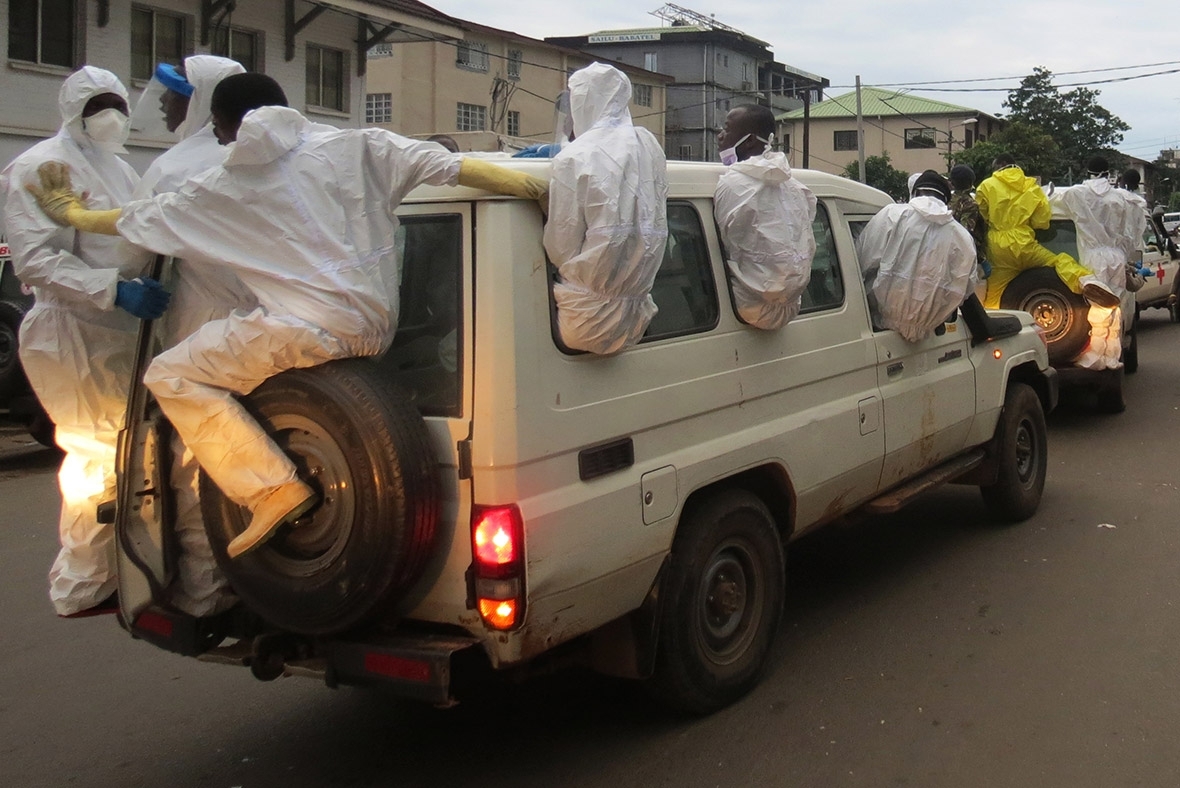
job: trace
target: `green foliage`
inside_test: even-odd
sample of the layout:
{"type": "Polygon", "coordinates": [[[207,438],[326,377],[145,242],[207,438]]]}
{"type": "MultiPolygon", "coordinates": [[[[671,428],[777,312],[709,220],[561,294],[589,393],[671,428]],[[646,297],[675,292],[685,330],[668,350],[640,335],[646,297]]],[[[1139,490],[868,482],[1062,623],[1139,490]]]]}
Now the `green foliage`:
{"type": "Polygon", "coordinates": [[[1168,208],[1169,212],[1180,211],[1180,190],[1171,194],[1168,204],[1168,208]]]}
{"type": "MultiPolygon", "coordinates": [[[[907,201],[909,196],[907,184],[909,173],[895,169],[892,165],[888,152],[878,156],[868,156],[865,161],[866,183],[889,194],[895,201],[907,201]]],[[[859,180],[859,161],[852,161],[844,169],[843,175],[853,180],[859,180]]]]}
{"type": "Polygon", "coordinates": [[[992,135],[989,140],[979,143],[967,150],[955,152],[953,163],[967,163],[976,173],[977,184],[990,175],[994,158],[1001,153],[1010,153],[1028,176],[1041,176],[1044,183],[1054,179],[1054,174],[1064,170],[1059,147],[1053,138],[1040,129],[1021,122],[1012,122],[1002,130],[992,135]]]}
{"type": "Polygon", "coordinates": [[[1084,176],[1086,161],[1093,155],[1112,150],[1123,138],[1123,133],[1131,127],[1097,103],[1098,91],[1082,87],[1063,93],[1052,85],[1053,73],[1047,69],[1038,66],[1031,74],[1023,79],[1019,88],[1011,91],[1003,105],[1009,110],[1008,119],[1039,128],[1057,143],[1060,159],[1055,164],[1045,160],[1038,163],[1036,172],[1029,172],[1035,167],[1013,151],[1014,156],[1030,174],[1040,174],[1044,179],[1065,182],[1084,176]]]}

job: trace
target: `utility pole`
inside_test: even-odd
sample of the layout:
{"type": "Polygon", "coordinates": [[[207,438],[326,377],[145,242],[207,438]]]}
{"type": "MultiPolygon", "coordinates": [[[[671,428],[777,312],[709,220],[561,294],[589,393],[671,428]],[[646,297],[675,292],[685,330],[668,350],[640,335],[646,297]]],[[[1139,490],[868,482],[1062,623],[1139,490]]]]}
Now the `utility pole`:
{"type": "Polygon", "coordinates": [[[856,100],[857,140],[859,167],[859,181],[866,184],[866,171],[864,137],[861,91],[861,80],[860,75],[857,75],[855,80],[856,100]]]}

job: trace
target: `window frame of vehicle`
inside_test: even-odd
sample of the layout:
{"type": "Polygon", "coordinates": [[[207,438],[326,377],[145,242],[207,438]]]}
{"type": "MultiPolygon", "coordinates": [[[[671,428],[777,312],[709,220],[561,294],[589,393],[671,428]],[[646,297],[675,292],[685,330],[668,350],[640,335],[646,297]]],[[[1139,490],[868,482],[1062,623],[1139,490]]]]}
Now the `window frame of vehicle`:
{"type": "Polygon", "coordinates": [[[8,8],[9,17],[8,30],[8,60],[44,66],[74,69],[81,61],[80,48],[85,38],[79,12],[79,0],[10,0],[8,8]],[[52,23],[53,31],[46,31],[47,20],[52,23]],[[46,49],[58,50],[47,54],[46,49]],[[46,46],[54,42],[57,46],[46,46]]]}
{"type": "Polygon", "coordinates": [[[835,130],[833,133],[833,151],[854,151],[858,150],[857,130],[835,130]]]}
{"type": "Polygon", "coordinates": [[[347,113],[349,109],[349,54],[343,50],[309,42],[306,46],[305,81],[305,100],[309,109],[326,110],[330,112],[347,113]],[[332,96],[325,94],[325,55],[331,55],[338,65],[338,81],[331,86],[336,92],[335,102],[331,101],[332,96]]]}
{"type": "Polygon", "coordinates": [[[936,130],[930,127],[915,127],[904,129],[904,149],[934,149],[937,145],[937,140],[935,134],[936,130]]]}
{"type": "Polygon", "coordinates": [[[381,93],[366,93],[365,114],[365,123],[369,125],[392,122],[392,94],[388,92],[381,93]]]}
{"type": "Polygon", "coordinates": [[[239,63],[249,72],[264,72],[265,58],[264,44],[265,40],[264,33],[259,30],[230,25],[219,25],[211,31],[210,46],[211,54],[231,59],[239,63]],[[236,41],[249,40],[249,55],[242,56],[236,41]]]}
{"type": "Polygon", "coordinates": [[[473,40],[462,40],[456,47],[456,67],[485,74],[489,69],[489,48],[487,43],[473,40]]]}
{"type": "Polygon", "coordinates": [[[183,61],[192,51],[191,37],[194,26],[190,15],[156,7],[136,4],[131,7],[130,36],[130,66],[132,83],[143,84],[152,78],[157,64],[166,63],[176,66],[182,65],[183,61]],[[164,20],[179,27],[173,47],[166,46],[167,41],[161,39],[161,24],[164,20]],[[150,30],[144,31],[141,26],[146,17],[150,30]]]}
{"type": "Polygon", "coordinates": [[[847,289],[843,281],[840,261],[836,246],[836,240],[832,225],[831,215],[826,205],[821,201],[817,205],[815,218],[812,223],[813,236],[816,242],[816,252],[811,263],[811,275],[809,283],[802,296],[801,303],[800,316],[841,308],[846,303],[847,289]]]}
{"type": "Polygon", "coordinates": [[[457,102],[456,131],[487,131],[487,106],[471,104],[464,102],[457,102]]]}

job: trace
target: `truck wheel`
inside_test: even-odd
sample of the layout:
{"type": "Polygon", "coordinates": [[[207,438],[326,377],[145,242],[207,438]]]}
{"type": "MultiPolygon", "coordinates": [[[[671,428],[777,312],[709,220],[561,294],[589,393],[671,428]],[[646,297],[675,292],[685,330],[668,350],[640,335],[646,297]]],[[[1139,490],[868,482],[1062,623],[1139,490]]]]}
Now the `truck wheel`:
{"type": "Polygon", "coordinates": [[[785,587],[785,566],[783,548],[767,505],[751,493],[739,490],[728,490],[694,505],[681,521],[661,587],[662,595],[656,666],[648,687],[661,702],[678,711],[703,715],[730,704],[751,689],[760,677],[783,610],[785,587]]]}
{"type": "Polygon", "coordinates": [[[998,474],[995,484],[980,487],[984,503],[993,516],[1008,522],[1018,522],[1028,519],[1036,512],[1042,495],[1047,469],[1047,434],[1044,415],[1040,400],[1032,388],[1025,384],[1013,382],[1008,387],[1003,408],[992,444],[998,464],[998,474]]]}
{"type": "Polygon", "coordinates": [[[1170,302],[1167,306],[1170,321],[1174,323],[1180,323],[1180,302],[1170,302]]]}
{"type": "Polygon", "coordinates": [[[1097,408],[1099,412],[1107,414],[1116,414],[1124,412],[1126,408],[1124,396],[1124,370],[1117,370],[1112,382],[1107,383],[1097,390],[1097,408]]]}
{"type": "Polygon", "coordinates": [[[11,396],[23,386],[24,378],[18,355],[18,337],[19,327],[25,313],[24,307],[11,301],[0,301],[0,404],[5,404],[11,396]]]}
{"type": "Polygon", "coordinates": [[[270,379],[241,401],[293,459],[301,476],[321,494],[321,504],[295,523],[283,527],[262,547],[232,562],[225,553],[229,541],[246,527],[251,513],[229,501],[204,473],[201,478],[201,508],[217,561],[246,605],[268,622],[290,632],[319,635],[344,631],[379,616],[391,617],[391,607],[416,582],[434,549],[440,503],[437,463],[425,422],[403,393],[385,380],[374,361],[351,358],[308,369],[289,370],[270,379]]]}
{"type": "Polygon", "coordinates": [[[1084,350],[1089,339],[1088,302],[1081,296],[1070,291],[1051,266],[1025,270],[1008,284],[1001,296],[1001,307],[1029,312],[1045,332],[1050,363],[1056,365],[1069,363],[1084,350]]]}

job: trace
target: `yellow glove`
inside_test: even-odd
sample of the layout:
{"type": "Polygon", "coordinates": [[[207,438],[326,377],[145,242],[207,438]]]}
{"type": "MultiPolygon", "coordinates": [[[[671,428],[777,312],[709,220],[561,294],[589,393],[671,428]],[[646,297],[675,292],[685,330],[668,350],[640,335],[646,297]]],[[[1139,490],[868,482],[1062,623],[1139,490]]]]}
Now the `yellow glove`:
{"type": "Polygon", "coordinates": [[[91,211],[86,208],[86,194],[79,196],[73,191],[68,165],[58,162],[45,162],[37,168],[41,185],[26,184],[25,188],[30,192],[44,212],[56,223],[73,227],[80,231],[112,235],[118,234],[115,224],[121,214],[121,209],[91,211]]]}
{"type": "Polygon", "coordinates": [[[461,185],[500,194],[536,200],[543,203],[543,207],[547,208],[548,182],[524,173],[495,165],[483,160],[466,157],[462,160],[457,182],[461,185]]]}

